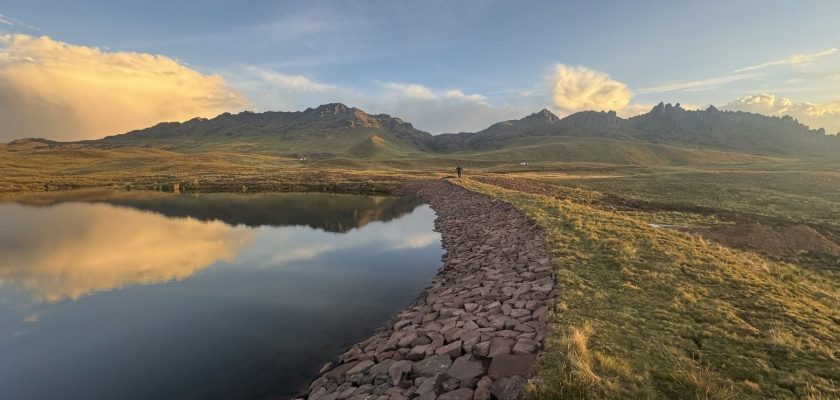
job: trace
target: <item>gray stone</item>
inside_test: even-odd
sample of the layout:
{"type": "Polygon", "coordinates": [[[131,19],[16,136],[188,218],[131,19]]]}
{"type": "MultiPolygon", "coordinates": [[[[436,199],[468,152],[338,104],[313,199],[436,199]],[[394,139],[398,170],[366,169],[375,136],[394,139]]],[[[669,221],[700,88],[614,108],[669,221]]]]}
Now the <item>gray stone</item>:
{"type": "Polygon", "coordinates": [[[439,373],[434,375],[423,380],[423,381],[418,387],[416,393],[422,396],[423,395],[430,392],[436,394],[442,391],[442,383],[444,379],[442,374],[439,373]]]}
{"type": "Polygon", "coordinates": [[[448,376],[461,380],[469,380],[480,376],[486,372],[486,369],[481,361],[476,359],[471,355],[465,355],[457,358],[447,372],[448,376]]]}
{"type": "Polygon", "coordinates": [[[308,397],[308,400],[317,400],[324,396],[327,392],[327,388],[322,387],[317,390],[310,393],[308,397]]]}
{"type": "Polygon", "coordinates": [[[375,365],[371,368],[369,373],[375,376],[388,376],[390,367],[397,361],[388,359],[381,362],[375,365]]]}
{"type": "Polygon", "coordinates": [[[500,400],[519,400],[523,393],[525,385],[528,381],[526,379],[520,376],[511,376],[498,379],[491,385],[490,390],[491,393],[494,398],[500,400]]]}
{"type": "Polygon", "coordinates": [[[513,347],[512,352],[514,354],[529,354],[536,353],[539,347],[539,343],[534,340],[525,338],[519,338],[516,343],[513,347]]]}
{"type": "Polygon", "coordinates": [[[346,376],[350,376],[362,373],[366,371],[376,363],[370,360],[361,361],[346,372],[346,376]]]}
{"type": "Polygon", "coordinates": [[[443,381],[441,387],[441,391],[444,392],[449,392],[457,389],[460,388],[459,381],[456,379],[451,379],[451,378],[443,381]]]}
{"type": "Polygon", "coordinates": [[[359,361],[353,361],[340,365],[323,375],[331,380],[338,381],[344,377],[345,373],[356,365],[359,361]]]}
{"type": "Polygon", "coordinates": [[[466,388],[462,388],[444,393],[440,395],[437,399],[440,400],[472,400],[474,391],[471,389],[466,388]]]}
{"type": "Polygon", "coordinates": [[[516,376],[531,377],[533,370],[533,366],[537,358],[536,354],[523,354],[521,355],[507,354],[505,355],[499,355],[493,358],[488,369],[488,376],[493,379],[511,376],[516,376]]]}
{"type": "Polygon", "coordinates": [[[396,361],[391,367],[390,365],[388,374],[391,380],[391,382],[394,386],[399,385],[401,381],[405,378],[405,376],[411,373],[413,369],[413,362],[406,360],[396,361]]]}
{"type": "Polygon", "coordinates": [[[462,342],[463,341],[459,340],[443,346],[439,348],[435,352],[435,354],[440,355],[444,354],[449,355],[452,359],[461,355],[462,347],[462,342]]]}
{"type": "Polygon", "coordinates": [[[474,390],[473,400],[491,400],[491,394],[490,390],[486,387],[479,387],[474,390]]]}
{"type": "Polygon", "coordinates": [[[423,345],[419,345],[412,348],[406,356],[406,359],[414,361],[419,361],[426,357],[426,353],[429,351],[431,344],[425,344],[423,345]]]}
{"type": "Polygon", "coordinates": [[[476,385],[478,387],[484,387],[489,388],[491,384],[492,386],[493,381],[489,376],[485,376],[480,379],[476,385]]]}
{"type": "Polygon", "coordinates": [[[327,362],[321,369],[319,372],[319,375],[322,375],[329,370],[334,366],[333,362],[327,362]]]}
{"type": "Polygon", "coordinates": [[[510,339],[500,338],[493,338],[490,343],[489,355],[490,359],[499,355],[509,354],[513,345],[514,341],[510,339]]]}
{"type": "Polygon", "coordinates": [[[491,342],[489,341],[482,341],[484,342],[480,342],[473,346],[473,353],[477,355],[485,357],[489,356],[489,351],[491,342]]]}
{"type": "Polygon", "coordinates": [[[445,355],[440,355],[432,356],[417,362],[413,366],[413,371],[415,375],[428,377],[440,373],[446,372],[452,365],[452,361],[450,357],[444,354],[445,355]]]}

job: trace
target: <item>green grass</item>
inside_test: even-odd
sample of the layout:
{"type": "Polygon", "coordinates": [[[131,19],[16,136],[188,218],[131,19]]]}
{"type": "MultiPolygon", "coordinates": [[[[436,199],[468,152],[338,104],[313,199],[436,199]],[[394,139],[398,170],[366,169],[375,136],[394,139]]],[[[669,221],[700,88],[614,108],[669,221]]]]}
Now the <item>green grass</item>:
{"type": "Polygon", "coordinates": [[[494,150],[451,153],[451,157],[477,158],[482,159],[523,161],[533,163],[549,161],[603,163],[630,165],[656,166],[694,164],[732,164],[778,162],[784,160],[777,158],[716,150],[681,147],[633,140],[625,140],[602,138],[590,138],[555,136],[521,138],[506,143],[502,149],[494,150]]]}
{"type": "Polygon", "coordinates": [[[840,211],[840,165],[791,164],[754,165],[737,168],[701,168],[693,167],[655,170],[649,173],[592,179],[588,178],[554,179],[553,183],[645,200],[693,206],[700,206],[813,223],[835,223],[840,211]]]}
{"type": "Polygon", "coordinates": [[[464,178],[458,184],[513,204],[543,228],[556,265],[556,278],[560,289],[547,347],[540,360],[535,392],[542,399],[745,399],[790,398],[817,399],[840,397],[840,282],[835,274],[812,272],[790,264],[771,261],[752,253],[729,249],[677,231],[653,228],[639,218],[600,209],[573,196],[566,199],[514,191],[464,178]]]}

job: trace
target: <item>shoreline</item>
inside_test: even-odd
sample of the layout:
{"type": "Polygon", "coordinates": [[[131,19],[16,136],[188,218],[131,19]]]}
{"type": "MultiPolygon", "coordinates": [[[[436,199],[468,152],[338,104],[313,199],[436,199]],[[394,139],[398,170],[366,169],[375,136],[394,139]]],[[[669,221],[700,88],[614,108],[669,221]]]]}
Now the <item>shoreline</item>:
{"type": "Polygon", "coordinates": [[[429,287],[419,294],[416,301],[399,312],[367,339],[355,345],[324,366],[314,380],[295,398],[311,400],[413,399],[468,400],[490,399],[513,400],[523,397],[527,379],[533,375],[533,367],[548,331],[547,323],[556,293],[553,268],[541,230],[509,204],[467,190],[442,180],[406,182],[401,191],[417,195],[436,212],[435,230],[441,233],[444,250],[441,266],[429,287]]]}

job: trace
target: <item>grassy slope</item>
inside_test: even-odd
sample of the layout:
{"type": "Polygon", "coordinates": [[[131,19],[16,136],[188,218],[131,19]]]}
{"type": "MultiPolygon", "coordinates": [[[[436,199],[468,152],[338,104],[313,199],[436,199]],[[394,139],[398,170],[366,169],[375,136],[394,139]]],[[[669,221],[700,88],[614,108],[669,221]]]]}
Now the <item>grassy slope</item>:
{"type": "Polygon", "coordinates": [[[653,228],[639,219],[600,210],[572,201],[504,189],[466,179],[458,184],[512,203],[544,228],[557,265],[557,279],[561,288],[546,354],[541,359],[539,394],[544,398],[678,398],[685,399],[798,398],[825,399],[840,397],[840,288],[836,277],[805,271],[794,265],[769,261],[751,253],[731,250],[676,231],[653,228]]]}
{"type": "Polygon", "coordinates": [[[294,130],[275,135],[259,135],[227,136],[215,134],[205,135],[188,135],[169,138],[147,138],[139,139],[131,137],[113,139],[108,144],[119,144],[125,146],[141,146],[149,148],[159,148],[181,153],[226,152],[257,154],[295,158],[303,156],[310,158],[340,158],[344,157],[359,158],[389,158],[422,154],[416,147],[405,141],[394,137],[388,137],[377,129],[358,128],[350,130],[294,130]]]}
{"type": "Polygon", "coordinates": [[[507,143],[503,149],[484,151],[450,153],[450,157],[476,158],[498,160],[510,160],[530,162],[552,161],[610,163],[614,164],[655,166],[689,164],[717,164],[760,163],[779,160],[776,158],[715,150],[679,147],[638,141],[599,138],[561,137],[552,136],[548,137],[532,137],[516,139],[507,143]]]}
{"type": "Polygon", "coordinates": [[[174,183],[197,190],[236,191],[243,187],[261,191],[296,190],[318,190],[319,185],[327,190],[336,185],[352,183],[387,185],[405,177],[425,173],[421,171],[396,171],[390,168],[372,168],[367,160],[336,159],[301,162],[287,157],[224,152],[206,152],[195,154],[186,154],[163,150],[142,148],[98,149],[57,149],[34,152],[24,151],[10,151],[4,146],[0,146],[0,193],[43,191],[47,183],[50,189],[111,188],[153,189],[170,187],[174,183]]]}
{"type": "Polygon", "coordinates": [[[780,218],[800,222],[838,224],[837,217],[840,212],[840,165],[836,163],[814,164],[800,163],[754,165],[729,168],[699,168],[695,167],[663,169],[653,169],[642,172],[601,178],[579,177],[560,177],[548,180],[563,185],[602,192],[618,194],[626,197],[687,205],[695,205],[780,218]]]}

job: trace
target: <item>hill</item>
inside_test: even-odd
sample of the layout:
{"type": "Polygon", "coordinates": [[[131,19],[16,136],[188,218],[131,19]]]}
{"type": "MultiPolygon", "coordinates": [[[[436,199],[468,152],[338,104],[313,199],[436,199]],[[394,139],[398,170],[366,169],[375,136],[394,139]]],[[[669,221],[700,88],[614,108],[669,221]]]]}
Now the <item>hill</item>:
{"type": "Polygon", "coordinates": [[[663,144],[675,147],[778,156],[809,157],[835,157],[840,147],[840,136],[826,135],[824,129],[811,129],[790,117],[771,117],[752,113],[723,111],[713,107],[700,111],[685,110],[678,104],[674,105],[659,103],[647,113],[627,119],[620,118],[614,111],[606,112],[585,111],[570,115],[562,119],[545,109],[521,119],[499,122],[480,132],[438,135],[432,146],[437,151],[448,153],[471,151],[502,151],[534,145],[534,137],[544,138],[538,141],[542,147],[557,142],[569,142],[568,138],[613,139],[613,145],[623,146],[622,141],[629,141],[653,144],[663,144]]]}
{"type": "Polygon", "coordinates": [[[384,114],[373,115],[337,102],[297,112],[225,113],[211,119],[197,118],[184,122],[165,122],[151,127],[97,140],[63,143],[40,139],[22,139],[10,143],[7,148],[13,151],[43,151],[59,148],[88,148],[105,149],[140,147],[183,153],[243,153],[269,155],[289,159],[303,159],[349,166],[373,162],[406,162],[413,160],[464,162],[557,161],[641,165],[719,164],[770,162],[779,157],[805,159],[836,159],[840,146],[840,137],[826,134],[822,129],[812,129],[789,117],[770,117],[751,113],[722,111],[712,107],[699,111],[684,110],[679,104],[658,104],[648,113],[625,119],[612,112],[583,111],[561,118],[546,109],[517,120],[499,122],[481,131],[434,135],[414,128],[409,122],[384,114]]]}
{"type": "Polygon", "coordinates": [[[233,151],[270,154],[292,157],[329,158],[365,158],[423,153],[428,150],[431,134],[415,129],[411,124],[385,114],[371,115],[361,110],[338,103],[332,103],[298,112],[243,112],[236,114],[225,113],[211,119],[197,118],[182,123],[174,122],[161,123],[149,128],[112,136],[98,140],[78,142],[85,145],[99,147],[117,147],[128,146],[151,147],[188,153],[206,151],[233,151]]]}

